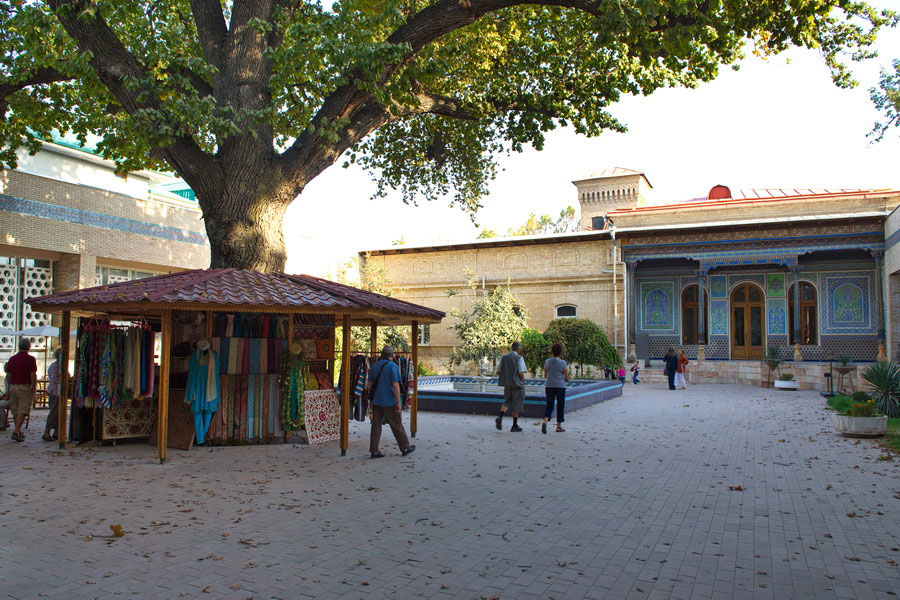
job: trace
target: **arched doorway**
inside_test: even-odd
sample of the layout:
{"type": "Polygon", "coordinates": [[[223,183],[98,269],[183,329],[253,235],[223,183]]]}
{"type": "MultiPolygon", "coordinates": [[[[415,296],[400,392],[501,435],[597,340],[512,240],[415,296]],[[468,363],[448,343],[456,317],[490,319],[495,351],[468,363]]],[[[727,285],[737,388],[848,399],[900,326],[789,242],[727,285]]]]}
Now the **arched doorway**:
{"type": "Polygon", "coordinates": [[[751,283],[739,284],[731,293],[731,356],[733,360],[748,359],[762,359],[765,353],[764,348],[765,330],[764,309],[765,303],[762,289],[751,283]]]}

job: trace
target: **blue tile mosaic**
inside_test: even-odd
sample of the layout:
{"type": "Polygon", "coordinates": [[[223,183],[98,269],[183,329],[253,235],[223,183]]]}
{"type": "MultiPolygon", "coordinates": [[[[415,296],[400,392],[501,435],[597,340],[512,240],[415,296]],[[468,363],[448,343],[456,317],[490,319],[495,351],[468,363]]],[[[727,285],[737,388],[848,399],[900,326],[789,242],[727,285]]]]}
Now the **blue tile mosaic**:
{"type": "Polygon", "coordinates": [[[79,209],[51,204],[0,194],[0,211],[8,212],[112,230],[200,245],[209,245],[206,235],[197,232],[130,219],[79,209]]]}

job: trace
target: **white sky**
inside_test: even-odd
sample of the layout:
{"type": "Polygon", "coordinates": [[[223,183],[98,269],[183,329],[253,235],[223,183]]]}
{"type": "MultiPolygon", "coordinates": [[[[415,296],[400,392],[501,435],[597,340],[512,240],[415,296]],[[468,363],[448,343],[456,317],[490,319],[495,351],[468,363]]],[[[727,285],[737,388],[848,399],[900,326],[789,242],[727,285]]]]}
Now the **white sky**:
{"type": "MultiPolygon", "coordinates": [[[[626,134],[609,132],[591,140],[564,129],[551,133],[542,152],[532,150],[499,159],[503,170],[491,186],[477,219],[479,224],[504,234],[509,227],[521,225],[530,213],[557,215],[567,205],[579,206],[572,181],[607,167],[618,166],[643,171],[654,187],[654,202],[668,202],[702,196],[715,184],[725,184],[734,190],[751,187],[792,188],[900,188],[900,129],[894,129],[877,145],[866,137],[878,115],[870,101],[868,89],[877,82],[879,68],[889,66],[891,58],[900,58],[900,31],[889,31],[881,37],[879,58],[853,68],[861,86],[847,91],[835,87],[818,53],[798,49],[766,60],[746,59],[739,71],[724,70],[718,79],[695,90],[665,89],[647,97],[629,97],[612,107],[612,113],[630,128],[626,134]]],[[[375,186],[367,173],[357,168],[343,169],[340,162],[315,179],[289,209],[284,230],[289,252],[287,272],[325,274],[360,250],[384,248],[400,237],[410,244],[468,240],[477,236],[478,230],[459,209],[450,208],[446,197],[414,206],[405,206],[397,196],[370,201],[375,186]]]]}

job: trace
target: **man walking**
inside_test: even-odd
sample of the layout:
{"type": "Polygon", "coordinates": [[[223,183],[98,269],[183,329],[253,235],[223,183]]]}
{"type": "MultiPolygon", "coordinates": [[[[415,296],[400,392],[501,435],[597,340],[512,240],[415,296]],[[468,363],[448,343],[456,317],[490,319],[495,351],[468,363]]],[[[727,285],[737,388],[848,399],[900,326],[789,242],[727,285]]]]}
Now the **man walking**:
{"type": "Polygon", "coordinates": [[[380,458],[385,456],[379,449],[382,425],[383,421],[387,421],[396,440],[403,456],[407,456],[415,450],[415,445],[410,445],[409,441],[401,420],[402,399],[400,389],[400,375],[398,366],[392,361],[394,349],[390,346],[385,346],[382,350],[378,361],[371,367],[369,381],[372,413],[371,420],[370,447],[371,459],[380,458]]]}
{"type": "Polygon", "coordinates": [[[14,416],[15,429],[11,437],[16,442],[24,442],[25,436],[21,429],[26,417],[30,414],[36,389],[36,376],[37,368],[36,359],[27,353],[31,346],[31,341],[23,336],[19,341],[19,352],[13,355],[5,365],[7,376],[10,411],[14,416]]]}
{"type": "Polygon", "coordinates": [[[510,347],[511,351],[501,357],[498,369],[498,383],[504,387],[504,402],[501,406],[499,415],[495,421],[497,430],[502,430],[502,420],[505,412],[512,412],[513,422],[510,432],[522,432],[517,422],[519,414],[523,411],[525,392],[524,388],[526,367],[523,357],[517,353],[521,346],[519,342],[513,342],[510,347]]]}

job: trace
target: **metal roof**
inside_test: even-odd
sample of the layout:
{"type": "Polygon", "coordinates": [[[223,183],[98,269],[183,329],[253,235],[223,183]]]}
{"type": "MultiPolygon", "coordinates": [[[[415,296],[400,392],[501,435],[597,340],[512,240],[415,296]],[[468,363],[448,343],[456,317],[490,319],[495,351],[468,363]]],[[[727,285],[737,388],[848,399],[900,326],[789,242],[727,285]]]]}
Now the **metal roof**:
{"type": "Polygon", "coordinates": [[[208,269],[186,271],[25,299],[35,311],[54,312],[64,310],[110,312],[119,310],[138,311],[143,307],[156,311],[167,309],[300,312],[350,314],[357,318],[373,318],[384,324],[417,320],[424,322],[439,322],[446,314],[440,311],[308,275],[294,275],[233,269],[208,269]]]}

